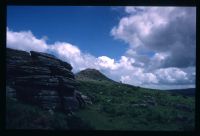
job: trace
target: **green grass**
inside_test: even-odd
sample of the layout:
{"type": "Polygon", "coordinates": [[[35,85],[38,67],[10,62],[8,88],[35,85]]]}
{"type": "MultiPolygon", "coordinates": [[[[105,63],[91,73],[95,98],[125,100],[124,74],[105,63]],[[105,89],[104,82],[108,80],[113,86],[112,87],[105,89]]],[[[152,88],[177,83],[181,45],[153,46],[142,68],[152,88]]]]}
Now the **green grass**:
{"type": "Polygon", "coordinates": [[[117,83],[107,81],[103,81],[87,80],[88,81],[79,80],[80,84],[78,88],[83,94],[90,96],[93,100],[93,105],[89,106],[85,109],[78,112],[77,115],[86,122],[90,123],[95,129],[100,130],[163,130],[170,130],[168,131],[177,130],[194,130],[194,117],[195,105],[194,97],[184,97],[180,95],[175,96],[163,91],[146,89],[117,83]],[[191,108],[191,112],[183,109],[176,109],[176,104],[181,104],[191,108]],[[151,97],[156,103],[156,105],[151,105],[147,103],[150,98],[151,97]],[[140,107],[134,107],[134,104],[143,104],[146,102],[146,107],[138,106],[140,107]]]}
{"type": "Polygon", "coordinates": [[[66,121],[65,122],[66,118],[63,114],[59,113],[55,113],[54,115],[52,115],[48,112],[41,109],[35,106],[32,106],[17,102],[13,102],[12,100],[8,100],[7,102],[6,113],[6,127],[9,129],[68,129],[68,125],[66,121]]]}
{"type": "Polygon", "coordinates": [[[7,103],[6,110],[6,128],[9,129],[45,129],[50,130],[48,129],[59,130],[79,129],[82,130],[93,129],[90,125],[84,122],[79,118],[76,116],[69,116],[63,113],[59,112],[54,112],[54,114],[50,114],[50,112],[44,110],[36,106],[30,105],[25,104],[20,102],[16,102],[8,98],[7,99],[6,105],[7,103]]]}

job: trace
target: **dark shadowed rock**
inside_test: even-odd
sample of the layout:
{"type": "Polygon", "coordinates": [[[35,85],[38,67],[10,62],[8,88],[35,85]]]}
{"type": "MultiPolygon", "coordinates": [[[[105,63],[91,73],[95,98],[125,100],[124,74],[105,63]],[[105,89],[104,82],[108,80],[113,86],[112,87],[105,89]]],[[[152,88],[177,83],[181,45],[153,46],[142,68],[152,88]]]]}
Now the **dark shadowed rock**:
{"type": "MultiPolygon", "coordinates": [[[[25,51],[10,49],[11,48],[7,48],[6,55],[6,59],[8,63],[9,61],[9,64],[14,63],[12,64],[17,64],[19,61],[19,65],[20,63],[21,62],[26,62],[31,60],[31,57],[29,53],[25,51]]],[[[22,64],[24,63],[21,63],[22,64]]]]}
{"type": "Polygon", "coordinates": [[[11,61],[15,61],[14,60],[10,60],[10,59],[17,58],[22,58],[23,60],[27,60],[25,59],[30,58],[30,53],[25,51],[18,50],[7,48],[6,51],[6,58],[11,61]]]}
{"type": "Polygon", "coordinates": [[[8,84],[13,81],[15,77],[20,76],[20,74],[19,73],[14,70],[16,70],[18,66],[31,65],[32,65],[31,58],[30,54],[28,52],[16,50],[7,48],[6,53],[6,60],[7,66],[6,75],[6,79],[8,82],[8,84]]]}
{"type": "Polygon", "coordinates": [[[31,51],[30,50],[31,56],[34,58],[38,58],[36,57],[40,56],[53,59],[55,59],[59,60],[53,55],[41,52],[31,51]]]}
{"type": "Polygon", "coordinates": [[[41,56],[37,56],[36,58],[32,58],[34,59],[32,60],[34,65],[38,66],[49,67],[53,66],[60,65],[60,62],[56,59],[49,58],[41,56]]]}
{"type": "Polygon", "coordinates": [[[51,70],[50,72],[49,68],[42,67],[30,66],[14,66],[10,65],[9,68],[10,73],[14,73],[13,74],[15,73],[20,76],[24,76],[35,75],[49,75],[51,74],[51,70]]]}
{"type": "Polygon", "coordinates": [[[79,109],[79,103],[77,99],[73,96],[74,97],[63,97],[64,99],[64,106],[66,111],[70,110],[71,111],[75,111],[79,109]]]}
{"type": "Polygon", "coordinates": [[[68,63],[60,60],[61,67],[62,66],[63,66],[67,69],[71,71],[72,70],[72,66],[68,63]]]}
{"type": "Polygon", "coordinates": [[[57,78],[51,76],[45,75],[33,75],[33,76],[17,77],[15,83],[16,86],[27,86],[35,88],[42,88],[40,87],[52,89],[53,88],[57,88],[59,86],[59,82],[57,78]]]}
{"type": "Polygon", "coordinates": [[[42,90],[42,91],[38,93],[39,94],[33,97],[37,100],[37,103],[38,101],[41,105],[40,106],[45,109],[50,110],[52,110],[59,109],[61,104],[60,97],[57,91],[42,90]]]}
{"type": "Polygon", "coordinates": [[[57,90],[41,90],[38,94],[38,96],[58,96],[58,94],[57,90]]]}
{"type": "Polygon", "coordinates": [[[58,75],[66,77],[75,79],[74,74],[68,69],[63,66],[55,65],[56,66],[51,66],[50,68],[52,75],[58,75]]]}
{"type": "Polygon", "coordinates": [[[16,90],[13,88],[9,86],[6,86],[6,96],[11,99],[13,100],[17,100],[16,97],[16,90]]]}
{"type": "Polygon", "coordinates": [[[62,80],[63,84],[64,85],[68,85],[77,86],[78,84],[78,82],[76,80],[65,76],[66,77],[62,76],[54,76],[57,78],[61,80],[62,80]]]}
{"type": "Polygon", "coordinates": [[[31,51],[30,53],[11,49],[7,49],[7,85],[12,85],[13,89],[7,86],[7,93],[8,97],[16,98],[18,100],[25,103],[37,105],[43,108],[51,111],[58,110],[64,111],[69,113],[81,107],[86,100],[89,100],[88,97],[80,95],[78,98],[74,91],[78,83],[75,79],[74,75],[71,71],[73,67],[68,63],[60,60],[54,56],[46,53],[31,51]]]}

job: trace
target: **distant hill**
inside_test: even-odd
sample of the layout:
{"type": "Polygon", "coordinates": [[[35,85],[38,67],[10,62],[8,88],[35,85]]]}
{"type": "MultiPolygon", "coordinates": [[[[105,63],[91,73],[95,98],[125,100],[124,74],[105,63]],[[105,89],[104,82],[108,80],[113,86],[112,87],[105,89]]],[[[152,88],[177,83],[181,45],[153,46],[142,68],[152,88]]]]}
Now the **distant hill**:
{"type": "Polygon", "coordinates": [[[89,68],[84,70],[83,70],[79,72],[76,74],[75,73],[75,78],[78,80],[91,80],[106,81],[110,81],[115,82],[104,75],[99,71],[95,69],[91,69],[89,68]]]}
{"type": "Polygon", "coordinates": [[[180,89],[166,90],[167,91],[171,93],[178,94],[180,94],[186,96],[195,96],[195,90],[197,89],[193,88],[190,88],[186,89],[180,89]]]}

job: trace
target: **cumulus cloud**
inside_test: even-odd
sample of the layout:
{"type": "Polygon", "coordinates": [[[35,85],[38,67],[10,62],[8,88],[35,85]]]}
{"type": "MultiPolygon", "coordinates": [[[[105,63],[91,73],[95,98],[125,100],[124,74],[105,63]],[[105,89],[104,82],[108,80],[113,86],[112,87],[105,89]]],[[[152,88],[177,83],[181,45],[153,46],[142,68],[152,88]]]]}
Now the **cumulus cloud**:
{"type": "Polygon", "coordinates": [[[44,39],[38,39],[33,35],[31,31],[25,31],[15,32],[8,29],[10,28],[7,28],[7,47],[12,48],[13,48],[26,51],[31,51],[31,50],[44,52],[46,51],[48,47],[44,39]]]}
{"type": "Polygon", "coordinates": [[[108,68],[112,70],[117,69],[119,65],[117,65],[115,64],[115,60],[110,58],[106,56],[100,56],[102,57],[98,57],[98,62],[97,62],[99,65],[100,66],[103,68],[107,68],[106,69],[108,68]]]}
{"type": "Polygon", "coordinates": [[[70,63],[74,69],[72,70],[76,72],[78,72],[76,71],[82,70],[88,67],[92,67],[93,63],[94,61],[95,63],[95,57],[91,56],[93,55],[87,54],[83,54],[78,47],[69,43],[61,42],[56,42],[56,43],[50,46],[49,49],[50,51],[55,53],[56,57],[57,56],[64,61],[66,61],[70,63]]]}
{"type": "Polygon", "coordinates": [[[159,81],[165,84],[175,84],[180,83],[178,84],[186,83],[188,82],[188,78],[187,73],[180,69],[176,68],[168,68],[164,69],[160,69],[156,70],[155,75],[156,73],[156,76],[161,80],[159,81]]]}
{"type": "Polygon", "coordinates": [[[196,8],[192,7],[126,7],[124,11],[128,14],[121,19],[118,25],[111,30],[111,34],[115,39],[119,39],[125,42],[130,46],[128,51],[129,55],[132,53],[138,53],[140,56],[140,50],[144,50],[156,53],[153,59],[147,61],[152,61],[155,65],[155,58],[158,57],[158,54],[168,54],[162,61],[158,60],[158,64],[156,64],[158,68],[176,67],[182,68],[190,66],[195,66],[195,61],[196,39],[196,8]]]}
{"type": "Polygon", "coordinates": [[[43,52],[52,53],[60,59],[69,62],[73,67],[73,73],[88,68],[94,68],[99,70],[111,79],[132,85],[146,87],[164,89],[195,87],[195,82],[196,70],[195,66],[196,34],[196,21],[195,8],[157,7],[125,7],[124,11],[127,15],[121,18],[118,25],[113,27],[111,33],[114,38],[122,40],[127,43],[129,47],[125,53],[118,60],[109,57],[105,55],[96,57],[91,54],[82,52],[77,46],[67,42],[62,42],[58,41],[52,44],[46,44],[47,37],[38,38],[30,31],[25,31],[15,32],[7,28],[7,47],[17,49],[28,51],[33,50],[43,52]]]}

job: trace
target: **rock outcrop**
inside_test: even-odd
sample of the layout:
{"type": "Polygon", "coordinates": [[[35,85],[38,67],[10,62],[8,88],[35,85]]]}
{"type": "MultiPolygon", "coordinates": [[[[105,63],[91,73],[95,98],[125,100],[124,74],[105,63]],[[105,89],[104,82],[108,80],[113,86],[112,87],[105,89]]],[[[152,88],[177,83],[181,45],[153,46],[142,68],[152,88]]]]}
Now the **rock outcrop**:
{"type": "Polygon", "coordinates": [[[38,52],[32,51],[28,52],[10,49],[7,49],[7,74],[6,72],[7,80],[6,87],[8,97],[11,97],[20,101],[31,104],[35,104],[45,109],[50,110],[61,110],[68,113],[76,110],[81,106],[85,104],[82,98],[78,95],[76,90],[75,92],[76,87],[78,84],[75,79],[74,75],[71,71],[72,67],[69,63],[62,61],[58,59],[54,56],[49,54],[38,52]]]}

